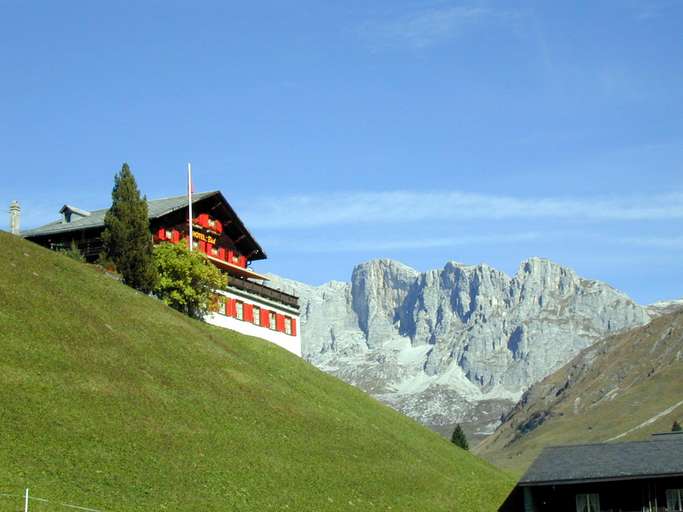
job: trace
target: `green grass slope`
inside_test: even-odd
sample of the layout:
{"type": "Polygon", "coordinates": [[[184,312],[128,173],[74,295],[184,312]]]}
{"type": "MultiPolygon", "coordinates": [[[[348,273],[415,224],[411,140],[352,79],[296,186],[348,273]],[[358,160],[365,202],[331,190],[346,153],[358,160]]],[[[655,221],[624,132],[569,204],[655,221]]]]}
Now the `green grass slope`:
{"type": "MultiPolygon", "coordinates": [[[[5,495],[19,495],[26,486],[34,496],[107,511],[144,510],[264,511],[269,510],[335,510],[478,511],[495,510],[514,482],[488,463],[456,448],[436,434],[273,345],[185,318],[154,299],[131,290],[93,268],[0,232],[0,511],[21,510],[20,500],[5,495]]],[[[65,510],[56,505],[32,501],[30,511],[65,510]]]]}
{"type": "Polygon", "coordinates": [[[646,325],[604,339],[583,351],[569,363],[531,388],[496,432],[477,447],[477,452],[501,467],[519,473],[527,468],[543,447],[550,445],[593,442],[638,440],[648,438],[652,433],[669,431],[674,420],[683,420],[683,310],[656,318],[646,325]]]}

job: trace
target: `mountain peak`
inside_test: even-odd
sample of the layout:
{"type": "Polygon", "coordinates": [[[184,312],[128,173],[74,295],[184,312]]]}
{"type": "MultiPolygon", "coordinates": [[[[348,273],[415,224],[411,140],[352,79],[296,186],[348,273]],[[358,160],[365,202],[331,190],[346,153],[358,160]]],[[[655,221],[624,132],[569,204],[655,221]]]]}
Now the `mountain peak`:
{"type": "Polygon", "coordinates": [[[413,268],[400,262],[399,261],[387,258],[379,258],[366,261],[355,266],[354,271],[357,269],[384,269],[393,270],[410,274],[417,276],[419,272],[413,268]]]}
{"type": "Polygon", "coordinates": [[[556,268],[570,270],[572,270],[568,267],[560,264],[548,258],[535,256],[532,256],[522,261],[519,266],[519,269],[525,271],[535,271],[543,269],[556,268]]]}

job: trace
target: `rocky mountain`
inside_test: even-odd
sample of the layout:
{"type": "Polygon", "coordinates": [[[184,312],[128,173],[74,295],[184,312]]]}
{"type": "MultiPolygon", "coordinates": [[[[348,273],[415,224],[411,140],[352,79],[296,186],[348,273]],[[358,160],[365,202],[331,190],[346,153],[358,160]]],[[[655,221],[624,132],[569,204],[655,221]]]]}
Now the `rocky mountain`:
{"type": "Polygon", "coordinates": [[[683,299],[675,299],[677,300],[659,301],[654,303],[647,306],[647,310],[651,317],[655,317],[657,316],[674,312],[678,310],[683,309],[683,299]]]}
{"type": "Polygon", "coordinates": [[[332,282],[316,287],[271,275],[271,285],[301,297],[302,339],[305,357],[317,366],[363,389],[408,415],[439,431],[446,432],[457,422],[463,422],[470,435],[486,435],[493,431],[503,413],[516,402],[527,388],[564,364],[580,351],[607,334],[648,322],[650,317],[645,309],[605,283],[581,278],[574,271],[545,259],[533,258],[523,262],[513,277],[484,264],[472,265],[450,262],[441,269],[422,273],[392,260],[374,260],[354,267],[350,283],[332,282]]]}
{"type": "Polygon", "coordinates": [[[582,351],[567,364],[531,387],[511,411],[505,416],[503,424],[476,449],[479,453],[498,465],[512,470],[523,471],[545,445],[647,439],[653,432],[669,431],[674,420],[683,421],[683,310],[679,310],[659,316],[646,325],[607,337],[582,351]]]}

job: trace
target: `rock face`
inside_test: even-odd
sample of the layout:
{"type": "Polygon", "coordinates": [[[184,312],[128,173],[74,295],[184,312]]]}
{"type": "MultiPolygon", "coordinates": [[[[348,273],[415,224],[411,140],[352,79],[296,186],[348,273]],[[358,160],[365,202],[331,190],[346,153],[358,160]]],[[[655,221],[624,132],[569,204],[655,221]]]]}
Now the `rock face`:
{"type": "Polygon", "coordinates": [[[463,422],[470,434],[486,435],[495,428],[502,413],[514,403],[526,389],[571,359],[574,355],[606,334],[646,323],[650,318],[646,310],[607,284],[580,278],[574,271],[544,259],[532,258],[522,263],[514,278],[484,264],[473,266],[449,261],[442,269],[422,273],[392,260],[374,260],[357,266],[353,271],[350,283],[334,282],[315,287],[273,276],[270,285],[298,295],[301,301],[303,355],[315,365],[367,391],[387,403],[433,428],[446,433],[457,422],[463,422]]]}

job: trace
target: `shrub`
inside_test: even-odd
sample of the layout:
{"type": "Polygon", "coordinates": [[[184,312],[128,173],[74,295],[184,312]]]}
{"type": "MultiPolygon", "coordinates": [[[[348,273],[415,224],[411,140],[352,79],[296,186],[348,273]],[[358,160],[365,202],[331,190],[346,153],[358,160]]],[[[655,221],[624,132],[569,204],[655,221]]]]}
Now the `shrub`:
{"type": "Polygon", "coordinates": [[[168,243],[157,245],[153,252],[153,262],[158,278],[154,293],[158,297],[164,302],[175,309],[195,318],[200,318],[209,311],[212,303],[213,290],[227,287],[227,277],[223,274],[201,253],[189,251],[185,243],[175,244],[168,243]]]}
{"type": "Polygon", "coordinates": [[[83,263],[87,260],[85,258],[79,249],[77,244],[75,240],[72,240],[69,249],[62,249],[58,251],[62,254],[76,261],[83,263]]]}

